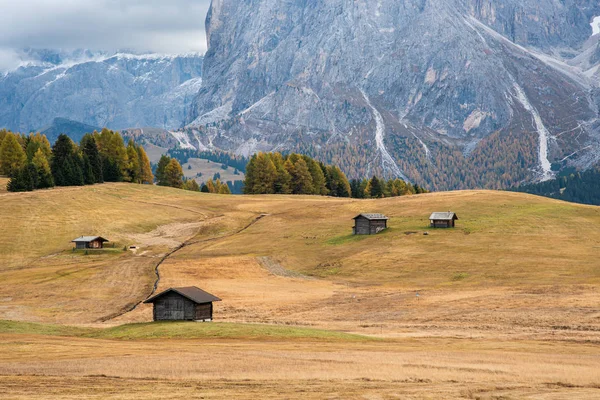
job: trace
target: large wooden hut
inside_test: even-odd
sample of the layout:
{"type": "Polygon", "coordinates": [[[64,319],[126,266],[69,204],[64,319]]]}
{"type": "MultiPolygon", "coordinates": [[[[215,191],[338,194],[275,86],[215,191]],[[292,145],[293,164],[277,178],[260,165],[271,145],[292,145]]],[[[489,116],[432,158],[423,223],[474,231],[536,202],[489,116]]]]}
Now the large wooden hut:
{"type": "Polygon", "coordinates": [[[386,229],[389,218],[382,214],[378,214],[374,213],[367,214],[363,213],[364,214],[360,214],[354,218],[355,224],[353,231],[353,235],[374,235],[386,229]]]}
{"type": "Polygon", "coordinates": [[[459,219],[457,215],[453,212],[434,212],[430,217],[430,226],[433,228],[455,228],[455,222],[459,219]]]}
{"type": "Polygon", "coordinates": [[[219,298],[196,287],[184,287],[180,288],[171,288],[150,298],[143,303],[148,304],[153,304],[153,317],[154,321],[212,321],[213,317],[213,302],[222,301],[219,298]]]}
{"type": "Polygon", "coordinates": [[[75,249],[101,249],[104,247],[104,243],[109,242],[109,240],[103,238],[98,236],[83,236],[73,240],[72,243],[75,243],[75,249]]]}

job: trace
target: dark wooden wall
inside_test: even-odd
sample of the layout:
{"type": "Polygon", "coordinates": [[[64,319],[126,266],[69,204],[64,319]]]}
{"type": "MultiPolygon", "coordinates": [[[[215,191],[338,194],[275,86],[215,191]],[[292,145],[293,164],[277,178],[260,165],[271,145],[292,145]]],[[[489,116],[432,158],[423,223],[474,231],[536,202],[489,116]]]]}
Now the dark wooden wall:
{"type": "Polygon", "coordinates": [[[157,299],[154,303],[154,321],[179,320],[187,320],[191,321],[196,319],[196,304],[192,301],[176,293],[169,293],[157,299]]]}
{"type": "Polygon", "coordinates": [[[195,319],[198,321],[205,320],[212,320],[213,312],[213,305],[212,303],[208,303],[206,304],[200,304],[196,305],[196,315],[195,319]]]}
{"type": "Polygon", "coordinates": [[[440,220],[433,220],[435,221],[431,221],[431,225],[429,225],[433,228],[451,228],[455,227],[455,223],[454,221],[440,220]]]}
{"type": "Polygon", "coordinates": [[[377,220],[375,221],[370,221],[370,234],[376,234],[382,231],[383,230],[387,229],[387,221],[385,220],[377,220]]]}
{"type": "Polygon", "coordinates": [[[376,234],[382,230],[387,229],[387,220],[369,220],[363,217],[359,218],[355,219],[355,223],[354,234],[357,235],[371,235],[376,234]]]}

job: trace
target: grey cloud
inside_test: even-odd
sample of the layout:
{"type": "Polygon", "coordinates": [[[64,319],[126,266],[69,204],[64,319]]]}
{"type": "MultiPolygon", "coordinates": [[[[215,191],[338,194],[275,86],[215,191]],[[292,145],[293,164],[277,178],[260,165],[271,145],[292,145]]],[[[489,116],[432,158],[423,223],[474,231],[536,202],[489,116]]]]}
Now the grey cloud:
{"type": "Polygon", "coordinates": [[[211,0],[37,0],[0,0],[0,10],[2,10],[3,28],[0,37],[0,70],[16,63],[18,50],[26,47],[60,49],[71,49],[82,48],[107,51],[127,49],[139,52],[154,52],[172,54],[188,52],[204,52],[206,48],[204,25],[205,17],[211,0]]]}

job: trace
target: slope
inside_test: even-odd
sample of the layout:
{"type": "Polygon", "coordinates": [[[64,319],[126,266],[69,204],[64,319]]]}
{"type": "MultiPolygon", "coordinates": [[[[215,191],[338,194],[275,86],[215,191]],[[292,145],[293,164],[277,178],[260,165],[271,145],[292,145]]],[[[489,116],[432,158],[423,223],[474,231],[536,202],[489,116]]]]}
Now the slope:
{"type": "Polygon", "coordinates": [[[600,209],[517,193],[476,191],[440,193],[392,199],[366,201],[315,197],[268,196],[214,196],[148,186],[110,184],[101,186],[1,195],[4,228],[0,234],[0,275],[3,296],[0,305],[0,316],[5,319],[61,323],[144,322],[151,319],[151,309],[146,305],[127,312],[150,293],[155,282],[155,267],[167,253],[185,245],[160,264],[158,290],[181,285],[197,285],[227,300],[217,306],[216,315],[223,320],[297,324],[362,332],[376,332],[378,325],[384,323],[389,334],[396,335],[411,326],[432,326],[443,335],[474,329],[485,335],[497,334],[489,327],[524,334],[532,327],[543,338],[557,326],[569,326],[563,333],[581,332],[583,338],[594,334],[599,322],[587,311],[598,299],[597,288],[600,278],[597,260],[600,209]],[[353,215],[367,211],[383,212],[390,216],[391,230],[375,237],[355,237],[350,234],[353,215]],[[83,234],[102,234],[117,244],[106,253],[85,255],[70,252],[70,240],[83,234]],[[427,218],[432,211],[451,209],[460,215],[459,228],[451,231],[429,231],[427,218]],[[135,252],[122,250],[122,246],[137,245],[135,252]]]}

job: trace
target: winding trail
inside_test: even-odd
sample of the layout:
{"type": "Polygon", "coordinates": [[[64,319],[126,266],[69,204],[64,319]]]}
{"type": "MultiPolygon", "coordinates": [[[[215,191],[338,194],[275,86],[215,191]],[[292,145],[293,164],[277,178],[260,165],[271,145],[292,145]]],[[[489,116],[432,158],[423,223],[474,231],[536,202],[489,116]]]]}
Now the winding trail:
{"type": "Polygon", "coordinates": [[[193,241],[189,239],[182,243],[162,257],[155,267],[155,274],[156,278],[152,290],[148,296],[122,311],[118,313],[110,315],[106,317],[101,318],[96,322],[107,322],[115,319],[135,310],[146,300],[152,297],[156,292],[161,281],[160,268],[168,259],[176,253],[185,248],[192,245],[211,242],[235,236],[245,231],[262,219],[268,216],[268,214],[261,214],[253,219],[251,222],[242,228],[225,235],[201,240],[193,241]]]}

